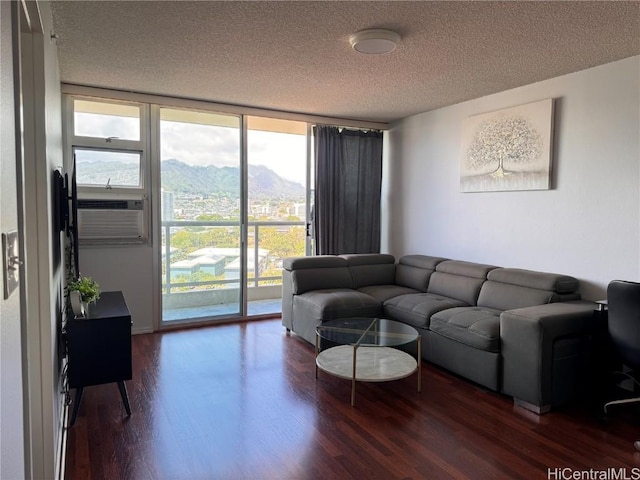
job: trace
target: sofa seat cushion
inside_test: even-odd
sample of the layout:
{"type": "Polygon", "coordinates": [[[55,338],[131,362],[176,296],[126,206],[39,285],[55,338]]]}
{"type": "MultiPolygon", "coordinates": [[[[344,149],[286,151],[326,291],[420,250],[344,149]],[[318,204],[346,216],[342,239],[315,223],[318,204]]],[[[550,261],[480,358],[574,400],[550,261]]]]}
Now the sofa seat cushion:
{"type": "Polygon", "coordinates": [[[382,314],[382,303],[373,297],[364,293],[351,289],[326,289],[311,291],[295,296],[293,302],[294,318],[322,319],[323,320],[347,317],[369,316],[374,317],[382,314]]]}
{"type": "Polygon", "coordinates": [[[427,293],[412,293],[391,298],[384,303],[384,313],[392,318],[409,324],[418,327],[425,328],[429,328],[429,322],[432,315],[437,312],[454,307],[468,306],[465,302],[455,299],[439,295],[427,293]]]}
{"type": "Polygon", "coordinates": [[[500,310],[482,307],[462,307],[449,309],[437,313],[432,316],[430,326],[431,331],[458,342],[481,350],[498,353],[500,349],[500,310]]]}
{"type": "Polygon", "coordinates": [[[407,287],[396,285],[370,285],[372,286],[362,287],[357,290],[378,299],[382,303],[389,299],[397,296],[415,293],[421,293],[420,291],[407,287]]]}

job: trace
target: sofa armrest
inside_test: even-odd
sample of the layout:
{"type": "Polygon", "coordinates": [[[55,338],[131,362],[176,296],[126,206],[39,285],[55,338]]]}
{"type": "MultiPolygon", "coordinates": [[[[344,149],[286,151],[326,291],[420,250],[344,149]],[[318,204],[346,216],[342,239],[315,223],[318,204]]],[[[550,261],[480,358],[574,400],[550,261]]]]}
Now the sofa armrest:
{"type": "Polygon", "coordinates": [[[594,303],[586,301],[571,301],[554,303],[505,311],[500,316],[500,326],[503,380],[502,387],[503,393],[513,396],[516,403],[542,414],[551,407],[573,400],[581,393],[588,363],[590,338],[595,326],[594,303]]]}

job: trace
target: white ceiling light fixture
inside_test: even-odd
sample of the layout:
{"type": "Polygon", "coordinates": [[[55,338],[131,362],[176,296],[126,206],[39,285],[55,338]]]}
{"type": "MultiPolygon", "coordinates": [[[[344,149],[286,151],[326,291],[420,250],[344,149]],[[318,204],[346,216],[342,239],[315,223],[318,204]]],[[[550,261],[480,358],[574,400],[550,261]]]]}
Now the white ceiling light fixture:
{"type": "Polygon", "coordinates": [[[395,31],[384,29],[370,29],[360,31],[350,35],[349,40],[353,49],[360,53],[369,54],[384,54],[393,51],[401,40],[401,36],[395,31]]]}

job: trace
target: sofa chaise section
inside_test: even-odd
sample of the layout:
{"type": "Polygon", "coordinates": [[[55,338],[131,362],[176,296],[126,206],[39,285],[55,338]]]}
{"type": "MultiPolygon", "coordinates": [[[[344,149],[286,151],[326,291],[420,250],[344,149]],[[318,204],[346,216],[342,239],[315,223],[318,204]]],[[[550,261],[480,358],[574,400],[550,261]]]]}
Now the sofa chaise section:
{"type": "Polygon", "coordinates": [[[315,343],[315,330],[318,325],[327,320],[349,317],[374,317],[382,315],[382,302],[374,297],[355,288],[361,284],[361,278],[368,277],[373,282],[393,282],[395,257],[388,255],[376,255],[366,255],[367,260],[361,259],[356,255],[350,256],[328,256],[302,257],[285,259],[283,266],[283,305],[282,322],[287,329],[296,333],[310,343],[315,343]]]}
{"type": "Polygon", "coordinates": [[[579,285],[575,278],[563,275],[510,268],[495,268],[487,273],[487,280],[482,284],[476,305],[471,307],[458,307],[435,313],[431,319],[430,328],[431,333],[429,348],[425,355],[427,359],[493,390],[501,390],[501,375],[502,367],[500,318],[505,311],[538,305],[542,305],[561,300],[573,300],[580,297],[575,293],[579,285]]]}

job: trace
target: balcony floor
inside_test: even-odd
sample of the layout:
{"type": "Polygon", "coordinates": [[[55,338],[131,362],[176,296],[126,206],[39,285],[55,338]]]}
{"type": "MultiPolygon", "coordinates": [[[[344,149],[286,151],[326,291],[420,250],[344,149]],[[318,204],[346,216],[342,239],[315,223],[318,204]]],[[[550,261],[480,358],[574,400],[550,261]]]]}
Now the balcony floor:
{"type": "MultiPolygon", "coordinates": [[[[239,307],[236,302],[231,304],[223,304],[208,306],[179,308],[173,309],[163,310],[163,321],[168,322],[185,320],[190,319],[209,318],[223,316],[238,315],[239,307]]],[[[275,314],[280,314],[282,310],[282,301],[280,297],[276,299],[256,300],[248,302],[247,309],[248,316],[275,314]]]]}

